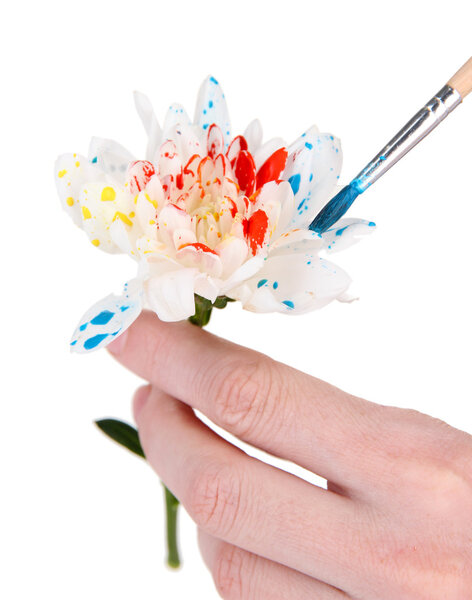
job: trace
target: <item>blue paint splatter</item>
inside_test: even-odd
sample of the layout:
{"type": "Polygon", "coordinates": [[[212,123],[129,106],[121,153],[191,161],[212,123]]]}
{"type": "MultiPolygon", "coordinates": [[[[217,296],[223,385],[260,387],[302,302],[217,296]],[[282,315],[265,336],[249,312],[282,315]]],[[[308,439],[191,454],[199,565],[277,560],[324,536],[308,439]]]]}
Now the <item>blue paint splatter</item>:
{"type": "Polygon", "coordinates": [[[205,109],[203,109],[203,114],[207,114],[207,110],[205,109]]]}
{"type": "Polygon", "coordinates": [[[77,342],[77,340],[75,340],[71,342],[70,345],[70,346],[74,346],[77,342]]]}
{"type": "Polygon", "coordinates": [[[276,280],[273,284],[273,289],[277,289],[278,287],[278,283],[276,280]]]}
{"type": "Polygon", "coordinates": [[[86,350],[90,350],[96,347],[107,337],[108,337],[108,334],[100,334],[88,339],[84,342],[84,347],[86,350]]]}
{"type": "Polygon", "coordinates": [[[257,283],[257,287],[259,288],[266,284],[268,280],[266,279],[262,279],[257,283]]]}
{"type": "Polygon", "coordinates": [[[106,325],[113,317],[115,313],[114,313],[110,311],[107,310],[103,311],[91,320],[91,324],[96,325],[106,325]]]}
{"type": "Polygon", "coordinates": [[[88,324],[89,323],[85,323],[81,325],[80,324],[79,331],[83,331],[87,328],[88,324]]]}
{"type": "Polygon", "coordinates": [[[303,205],[306,201],[308,199],[304,198],[300,203],[297,208],[297,210],[301,210],[301,209],[303,205]]]}
{"type": "Polygon", "coordinates": [[[288,308],[293,309],[294,309],[294,304],[293,302],[289,300],[284,300],[286,301],[282,301],[282,304],[286,305],[288,308]]]}
{"type": "Polygon", "coordinates": [[[211,99],[208,104],[209,108],[212,108],[213,106],[213,102],[211,99]]]}
{"type": "Polygon", "coordinates": [[[337,236],[341,236],[348,227],[348,226],[341,228],[337,230],[335,235],[337,236]]]}
{"type": "Polygon", "coordinates": [[[328,136],[331,138],[329,139],[333,141],[334,140],[334,136],[328,136]]]}
{"type": "Polygon", "coordinates": [[[313,148],[313,144],[309,143],[310,142],[305,142],[305,147],[309,149],[310,151],[313,148]]]}
{"type": "Polygon", "coordinates": [[[311,173],[309,177],[309,181],[310,183],[313,179],[313,173],[311,173]]]}
{"type": "Polygon", "coordinates": [[[91,162],[94,164],[97,163],[98,159],[98,158],[96,155],[92,160],[91,162]]]}
{"type": "Polygon", "coordinates": [[[129,306],[121,306],[120,309],[121,312],[123,312],[129,309],[131,307],[129,306]]]}
{"type": "Polygon", "coordinates": [[[216,85],[218,85],[218,81],[212,76],[210,77],[210,81],[216,85]]]}
{"type": "Polygon", "coordinates": [[[299,190],[300,186],[301,176],[300,174],[295,174],[290,177],[289,177],[288,181],[290,184],[292,188],[293,194],[296,195],[299,190]]]}
{"type": "Polygon", "coordinates": [[[372,227],[376,225],[375,222],[370,221],[368,224],[369,227],[372,227]]]}
{"type": "Polygon", "coordinates": [[[205,131],[208,127],[209,125],[207,122],[206,124],[202,124],[204,125],[202,126],[205,131]]]}

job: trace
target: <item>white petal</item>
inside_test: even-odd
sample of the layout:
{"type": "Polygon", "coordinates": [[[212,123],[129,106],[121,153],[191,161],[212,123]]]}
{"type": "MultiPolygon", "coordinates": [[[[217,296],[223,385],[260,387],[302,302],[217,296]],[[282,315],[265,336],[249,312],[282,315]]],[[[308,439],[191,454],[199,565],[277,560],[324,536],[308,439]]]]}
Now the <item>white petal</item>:
{"type": "Polygon", "coordinates": [[[153,201],[150,195],[146,192],[141,192],[136,199],[136,214],[142,230],[147,236],[157,238],[157,210],[158,204],[155,200],[153,201]]]}
{"type": "Polygon", "coordinates": [[[145,292],[147,301],[150,307],[162,321],[177,321],[186,319],[195,313],[194,293],[195,289],[195,279],[199,274],[196,269],[181,268],[181,269],[166,273],[157,277],[153,277],[145,283],[145,292]]]}
{"type": "Polygon", "coordinates": [[[292,223],[292,227],[307,227],[330,198],[338,180],[342,164],[342,154],[339,140],[330,134],[307,134],[308,142],[303,136],[297,141],[298,149],[287,162],[284,178],[291,178],[291,182],[295,195],[295,211],[292,223]]]}
{"type": "Polygon", "coordinates": [[[221,276],[222,279],[226,279],[232,275],[243,263],[246,259],[248,254],[248,247],[245,241],[236,237],[229,236],[216,246],[215,250],[220,257],[223,266],[223,270],[221,276]]]}
{"type": "Polygon", "coordinates": [[[333,253],[344,249],[360,241],[360,238],[373,232],[375,228],[375,222],[351,218],[341,219],[332,227],[322,234],[323,244],[323,248],[329,253],[333,253]]]}
{"type": "Polygon", "coordinates": [[[206,131],[210,125],[214,123],[218,125],[223,133],[226,147],[228,146],[231,135],[231,130],[228,110],[224,94],[217,80],[214,77],[210,76],[205,79],[200,89],[196,105],[194,122],[206,131]]]}
{"type": "Polygon", "coordinates": [[[261,270],[264,263],[264,256],[258,255],[249,259],[238,268],[227,280],[223,282],[220,294],[226,294],[231,297],[234,297],[231,292],[245,281],[252,277],[261,270]]]}
{"type": "Polygon", "coordinates": [[[290,223],[292,218],[294,206],[294,198],[291,186],[288,182],[284,181],[277,182],[272,181],[265,184],[262,188],[252,208],[252,213],[260,209],[265,211],[269,218],[269,229],[271,233],[271,239],[276,240],[282,232],[286,230],[290,223]]]}
{"type": "Polygon", "coordinates": [[[88,310],[83,316],[72,337],[71,344],[71,352],[84,353],[97,350],[107,345],[114,339],[128,328],[139,315],[142,309],[142,282],[138,278],[127,283],[121,296],[110,295],[102,299],[88,310]]]}
{"type": "Polygon", "coordinates": [[[256,312],[280,312],[290,314],[301,314],[321,307],[338,297],[343,295],[349,286],[350,278],[343,270],[329,262],[310,254],[297,254],[269,257],[257,276],[246,282],[252,292],[251,296],[245,299],[243,303],[244,308],[256,312]]]}
{"type": "Polygon", "coordinates": [[[174,231],[185,229],[194,232],[193,224],[190,215],[185,211],[172,204],[168,204],[159,212],[158,221],[159,226],[158,231],[158,235],[161,241],[165,243],[169,248],[173,247],[174,239],[174,231]]]}
{"type": "Polygon", "coordinates": [[[105,175],[96,165],[91,163],[86,157],[76,154],[63,154],[57,158],[54,168],[56,187],[64,209],[78,226],[82,226],[82,215],[80,205],[78,201],[83,185],[88,182],[99,182],[105,180],[105,175]]]}
{"type": "Polygon", "coordinates": [[[135,160],[133,156],[128,150],[118,143],[113,140],[96,137],[91,139],[89,150],[89,158],[92,163],[97,165],[100,169],[112,178],[117,184],[124,185],[129,164],[135,160]]]}
{"type": "Polygon", "coordinates": [[[247,140],[249,150],[253,155],[260,146],[262,142],[262,135],[263,135],[261,123],[260,123],[259,119],[255,119],[250,122],[245,131],[243,137],[247,140]]]}
{"type": "Polygon", "coordinates": [[[163,140],[174,139],[173,137],[169,137],[174,131],[175,125],[187,126],[191,124],[190,118],[189,117],[183,106],[177,103],[173,103],[169,108],[166,114],[163,127],[163,140]]]}
{"type": "Polygon", "coordinates": [[[290,254],[300,252],[318,252],[323,246],[323,240],[320,234],[306,229],[294,229],[281,235],[274,243],[270,245],[269,256],[273,256],[285,254],[290,254]]]}
{"type": "Polygon", "coordinates": [[[152,160],[162,140],[162,133],[151,103],[145,95],[139,92],[135,92],[134,95],[135,105],[138,113],[148,137],[148,141],[146,153],[146,160],[152,160]]]}
{"type": "Polygon", "coordinates": [[[222,270],[222,265],[220,257],[215,253],[209,249],[205,249],[204,245],[196,244],[198,245],[187,245],[177,250],[176,255],[177,260],[186,267],[193,267],[204,273],[217,278],[221,276],[222,270]]]}
{"type": "Polygon", "coordinates": [[[195,284],[195,293],[213,302],[214,302],[219,294],[219,287],[212,277],[202,273],[196,277],[195,284]]]}
{"type": "Polygon", "coordinates": [[[81,208],[82,222],[82,227],[93,244],[105,251],[113,253],[120,251],[121,245],[117,246],[111,234],[110,228],[114,222],[118,220],[125,224],[130,238],[135,239],[140,233],[140,228],[136,221],[134,210],[135,206],[132,197],[123,187],[106,183],[101,183],[90,182],[83,186],[79,198],[79,204],[81,208]]]}

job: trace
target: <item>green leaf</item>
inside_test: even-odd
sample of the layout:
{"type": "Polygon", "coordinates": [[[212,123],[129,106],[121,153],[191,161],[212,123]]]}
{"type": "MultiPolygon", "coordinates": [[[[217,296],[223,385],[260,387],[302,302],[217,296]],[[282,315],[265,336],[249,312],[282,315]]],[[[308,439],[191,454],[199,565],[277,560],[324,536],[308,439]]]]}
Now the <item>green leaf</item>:
{"type": "Polygon", "coordinates": [[[235,300],[226,296],[222,295],[224,296],[218,296],[213,304],[213,307],[220,309],[221,309],[225,308],[228,302],[234,302],[235,300]]]}
{"type": "Polygon", "coordinates": [[[112,419],[104,419],[95,421],[95,423],[103,433],[119,444],[123,446],[135,454],[145,459],[145,455],[141,446],[137,430],[128,424],[118,420],[112,419]]]}

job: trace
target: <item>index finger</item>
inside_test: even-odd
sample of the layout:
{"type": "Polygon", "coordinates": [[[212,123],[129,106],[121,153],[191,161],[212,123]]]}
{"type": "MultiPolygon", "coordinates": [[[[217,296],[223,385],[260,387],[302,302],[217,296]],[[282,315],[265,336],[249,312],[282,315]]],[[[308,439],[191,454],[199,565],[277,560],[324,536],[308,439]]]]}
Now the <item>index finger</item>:
{"type": "Polygon", "coordinates": [[[277,456],[288,459],[334,482],[350,485],[358,468],[358,456],[346,449],[358,448],[365,434],[363,416],[375,405],[359,398],[354,397],[322,381],[273,360],[264,355],[224,340],[187,322],[163,323],[152,313],[145,311],[123,335],[108,346],[119,362],[157,387],[203,413],[219,426],[243,440],[277,456]]]}

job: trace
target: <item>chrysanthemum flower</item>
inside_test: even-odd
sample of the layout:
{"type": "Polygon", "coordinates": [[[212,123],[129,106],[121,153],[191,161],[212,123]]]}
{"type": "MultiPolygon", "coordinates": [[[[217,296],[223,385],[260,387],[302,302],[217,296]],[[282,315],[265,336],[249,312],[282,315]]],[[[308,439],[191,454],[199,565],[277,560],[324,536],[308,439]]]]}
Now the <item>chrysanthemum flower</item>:
{"type": "Polygon", "coordinates": [[[98,249],[113,253],[127,253],[138,262],[138,276],[126,284],[122,296],[108,296],[93,306],[83,317],[72,338],[72,350],[80,352],[94,350],[104,346],[126,329],[147,305],[161,320],[171,321],[186,319],[195,313],[195,293],[213,303],[219,295],[241,301],[245,309],[259,312],[279,312],[297,314],[322,307],[334,299],[343,299],[351,281],[345,272],[319,255],[344,248],[372,228],[373,222],[344,218],[322,236],[308,229],[309,224],[334,193],[341,168],[342,157],[339,140],[312,127],[287,148],[282,139],[273,139],[263,144],[260,121],[254,120],[243,134],[232,138],[226,101],[218,82],[210,76],[204,82],[200,91],[193,123],[179,104],[170,105],[162,131],[148,99],[140,93],[135,94],[136,106],[148,136],[145,160],[138,160],[115,141],[93,138],[88,158],[77,154],[64,154],[56,161],[55,172],[58,191],[65,209],[98,249]]]}

